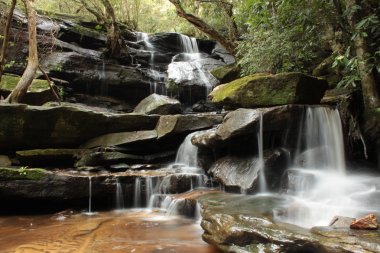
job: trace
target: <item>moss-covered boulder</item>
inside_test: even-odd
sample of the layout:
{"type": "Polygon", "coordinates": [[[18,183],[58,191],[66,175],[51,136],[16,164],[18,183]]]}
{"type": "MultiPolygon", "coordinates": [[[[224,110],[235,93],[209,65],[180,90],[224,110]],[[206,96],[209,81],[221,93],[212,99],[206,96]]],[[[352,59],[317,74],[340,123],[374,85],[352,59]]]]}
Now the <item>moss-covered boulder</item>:
{"type": "Polygon", "coordinates": [[[40,180],[47,176],[48,174],[46,170],[38,168],[32,168],[24,167],[16,168],[0,167],[0,181],[17,180],[40,180]]]}
{"type": "MultiPolygon", "coordinates": [[[[41,105],[49,101],[56,100],[46,80],[35,79],[32,83],[27,92],[21,101],[22,102],[27,104],[36,105],[41,105]]],[[[6,74],[2,76],[0,84],[0,97],[7,97],[16,86],[20,79],[20,76],[6,74]]]]}
{"type": "Polygon", "coordinates": [[[220,81],[221,84],[227,83],[232,81],[238,78],[240,74],[240,67],[235,64],[228,64],[230,65],[222,66],[211,71],[211,74],[220,81]]]}
{"type": "Polygon", "coordinates": [[[270,106],[290,104],[318,104],[323,96],[328,86],[327,82],[325,80],[306,75],[299,73],[283,73],[275,75],[261,73],[244,77],[223,85],[217,86],[209,95],[214,103],[218,103],[230,108],[235,108],[239,107],[248,108],[265,107],[270,106]]]}

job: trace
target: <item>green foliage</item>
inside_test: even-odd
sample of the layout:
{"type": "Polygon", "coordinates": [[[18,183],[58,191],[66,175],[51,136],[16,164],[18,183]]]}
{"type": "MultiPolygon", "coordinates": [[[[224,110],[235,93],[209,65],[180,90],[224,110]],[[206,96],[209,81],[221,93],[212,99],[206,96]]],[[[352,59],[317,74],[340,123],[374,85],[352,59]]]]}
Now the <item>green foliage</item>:
{"type": "Polygon", "coordinates": [[[319,52],[323,51],[324,44],[327,40],[320,35],[326,21],[333,22],[334,13],[330,10],[332,9],[329,2],[319,1],[286,0],[278,1],[256,0],[249,0],[244,3],[239,10],[238,21],[241,26],[244,26],[247,32],[238,46],[238,53],[239,63],[242,67],[242,73],[246,75],[258,72],[269,72],[273,73],[287,71],[300,71],[307,72],[314,62],[319,56],[319,52]]]}

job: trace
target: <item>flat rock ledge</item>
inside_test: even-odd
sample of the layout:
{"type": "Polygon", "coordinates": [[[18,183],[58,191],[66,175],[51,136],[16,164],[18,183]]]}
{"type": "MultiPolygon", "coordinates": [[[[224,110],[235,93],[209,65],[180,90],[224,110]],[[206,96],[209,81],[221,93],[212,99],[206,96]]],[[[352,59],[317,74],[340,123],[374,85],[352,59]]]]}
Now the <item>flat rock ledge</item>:
{"type": "Polygon", "coordinates": [[[272,253],[285,252],[324,252],[344,253],[351,252],[380,252],[380,234],[378,230],[362,231],[345,228],[336,228],[331,226],[321,227],[313,227],[311,230],[302,228],[289,224],[274,221],[272,215],[272,209],[276,206],[281,205],[285,200],[278,197],[270,196],[252,196],[236,195],[224,193],[216,193],[199,197],[198,200],[200,202],[202,219],[201,225],[204,230],[203,240],[217,247],[224,252],[268,252],[272,253]]]}

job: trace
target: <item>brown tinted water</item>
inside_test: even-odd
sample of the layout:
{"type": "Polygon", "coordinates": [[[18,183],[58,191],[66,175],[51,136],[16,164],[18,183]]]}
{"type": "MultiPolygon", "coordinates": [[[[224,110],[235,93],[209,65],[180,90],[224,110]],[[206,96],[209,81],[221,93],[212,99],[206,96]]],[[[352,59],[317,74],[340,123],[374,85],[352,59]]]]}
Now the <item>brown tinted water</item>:
{"type": "Polygon", "coordinates": [[[0,217],[0,252],[18,252],[33,253],[42,252],[46,253],[57,252],[120,252],[143,253],[152,252],[209,253],[217,253],[216,249],[201,240],[202,228],[192,220],[181,217],[167,217],[161,214],[144,210],[127,210],[118,212],[101,212],[94,215],[74,214],[68,215],[64,214],[36,216],[18,216],[0,217]]]}

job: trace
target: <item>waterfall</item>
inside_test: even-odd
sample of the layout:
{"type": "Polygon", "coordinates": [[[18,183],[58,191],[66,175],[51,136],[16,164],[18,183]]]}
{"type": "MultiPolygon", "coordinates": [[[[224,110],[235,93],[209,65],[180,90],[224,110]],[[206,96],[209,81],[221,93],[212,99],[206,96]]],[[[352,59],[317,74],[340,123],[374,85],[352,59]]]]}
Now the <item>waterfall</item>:
{"type": "Polygon", "coordinates": [[[191,38],[185,35],[181,34],[179,34],[180,42],[181,47],[183,52],[188,53],[199,53],[199,50],[196,38],[191,37],[191,38]]]}
{"type": "Polygon", "coordinates": [[[304,122],[301,122],[298,145],[293,167],[286,171],[282,181],[282,191],[288,199],[286,207],[274,210],[275,219],[305,227],[328,225],[331,220],[334,216],[342,216],[357,217],[372,212],[380,207],[380,203],[378,199],[379,190],[377,182],[378,178],[364,175],[347,175],[346,170],[341,122],[338,110],[326,107],[308,107],[305,112],[304,122]]]}
{"type": "Polygon", "coordinates": [[[88,177],[89,181],[89,200],[88,213],[91,214],[92,212],[92,208],[91,210],[92,206],[92,177],[88,177]]]}
{"type": "Polygon", "coordinates": [[[263,150],[263,114],[264,113],[260,112],[259,123],[259,129],[257,134],[258,144],[258,155],[259,177],[259,191],[262,193],[267,192],[267,184],[265,174],[265,166],[263,150]]]}
{"type": "Polygon", "coordinates": [[[134,206],[135,208],[140,207],[150,207],[151,205],[152,199],[155,192],[154,188],[155,189],[152,177],[144,177],[146,178],[137,177],[136,179],[135,177],[134,196],[134,206]]]}
{"type": "Polygon", "coordinates": [[[184,164],[190,167],[197,167],[198,165],[198,148],[194,145],[191,142],[191,138],[197,133],[195,132],[188,135],[180,146],[177,152],[175,163],[178,164],[184,164]]]}
{"type": "Polygon", "coordinates": [[[301,167],[327,169],[339,173],[344,174],[346,170],[345,165],[344,145],[341,121],[338,110],[325,107],[319,107],[315,108],[309,107],[306,110],[306,114],[305,121],[302,125],[300,133],[303,136],[304,140],[298,148],[296,161],[301,162],[301,167]]]}
{"type": "Polygon", "coordinates": [[[122,185],[117,177],[116,188],[116,209],[123,209],[125,208],[124,197],[122,186],[122,185]]]}

